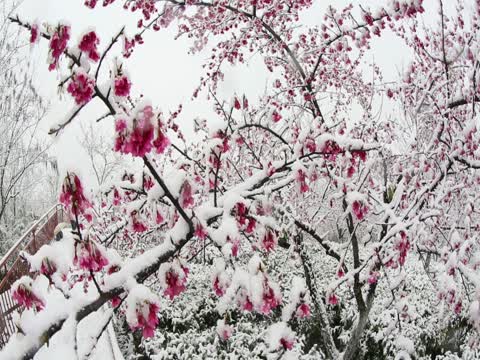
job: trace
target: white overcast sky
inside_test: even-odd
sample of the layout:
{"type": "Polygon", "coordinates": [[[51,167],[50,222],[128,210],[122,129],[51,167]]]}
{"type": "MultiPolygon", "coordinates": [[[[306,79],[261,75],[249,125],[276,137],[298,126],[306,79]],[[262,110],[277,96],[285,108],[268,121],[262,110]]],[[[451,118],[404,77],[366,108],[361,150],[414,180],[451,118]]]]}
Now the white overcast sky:
{"type": "MultiPolygon", "coordinates": [[[[194,102],[190,101],[193,90],[198,84],[198,80],[202,74],[201,66],[205,55],[199,54],[193,56],[188,54],[189,39],[174,40],[174,28],[146,35],[145,44],[137,48],[131,58],[124,62],[132,80],[134,93],[142,92],[146,98],[165,112],[175,109],[180,102],[184,104],[184,111],[178,122],[187,132],[195,117],[212,118],[211,104],[206,101],[204,95],[194,102]]],[[[125,23],[129,34],[136,32],[136,22],[138,14],[133,15],[121,8],[124,0],[117,0],[115,4],[104,9],[101,5],[101,0],[95,11],[85,8],[83,0],[25,0],[18,12],[21,19],[52,23],[66,22],[72,25],[73,43],[88,27],[95,28],[101,39],[101,50],[125,23]]],[[[51,102],[50,110],[44,122],[44,128],[48,129],[50,125],[60,122],[72,108],[73,104],[68,94],[60,101],[57,92],[58,74],[47,70],[46,58],[47,54],[47,45],[44,41],[30,52],[36,63],[35,80],[40,92],[51,102]]],[[[220,88],[220,96],[229,100],[234,93],[252,95],[261,93],[268,79],[268,74],[261,59],[257,57],[250,60],[247,66],[236,68],[228,72],[225,81],[220,88]]],[[[75,162],[84,163],[85,159],[77,140],[80,122],[94,121],[106,111],[101,106],[92,104],[59,138],[53,151],[58,157],[60,167],[64,168],[75,162]]],[[[394,80],[410,55],[409,50],[390,33],[380,40],[375,40],[373,50],[365,60],[379,64],[386,74],[385,80],[394,80]]],[[[314,7],[304,14],[302,21],[305,25],[321,24],[324,11],[331,4],[339,8],[350,2],[343,0],[316,0],[314,7]]],[[[430,20],[437,17],[437,0],[426,0],[426,7],[430,20]]],[[[356,1],[352,3],[374,8],[386,1],[356,1]]],[[[102,131],[111,131],[112,119],[105,121],[102,131]]]]}

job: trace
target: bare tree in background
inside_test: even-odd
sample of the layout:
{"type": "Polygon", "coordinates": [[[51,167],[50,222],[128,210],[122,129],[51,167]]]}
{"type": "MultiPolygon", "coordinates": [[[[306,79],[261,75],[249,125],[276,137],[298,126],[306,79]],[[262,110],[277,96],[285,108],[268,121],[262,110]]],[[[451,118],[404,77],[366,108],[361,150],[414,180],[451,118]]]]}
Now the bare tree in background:
{"type": "Polygon", "coordinates": [[[107,181],[114,175],[117,170],[119,170],[122,163],[120,157],[116,154],[112,152],[111,136],[109,136],[102,134],[99,135],[99,129],[92,124],[86,125],[81,125],[82,135],[80,142],[87,154],[90,161],[90,165],[95,176],[98,186],[106,185],[107,181]]]}
{"type": "Polygon", "coordinates": [[[35,89],[31,81],[30,66],[25,59],[24,53],[27,49],[27,40],[20,38],[18,30],[12,27],[6,19],[13,12],[18,8],[20,2],[13,0],[0,0],[0,150],[0,254],[6,250],[24,228],[29,223],[39,215],[34,209],[43,210],[44,206],[39,206],[38,200],[45,196],[43,192],[39,198],[34,192],[44,179],[44,175],[51,170],[46,153],[46,146],[38,137],[39,124],[46,111],[46,105],[35,89]]]}

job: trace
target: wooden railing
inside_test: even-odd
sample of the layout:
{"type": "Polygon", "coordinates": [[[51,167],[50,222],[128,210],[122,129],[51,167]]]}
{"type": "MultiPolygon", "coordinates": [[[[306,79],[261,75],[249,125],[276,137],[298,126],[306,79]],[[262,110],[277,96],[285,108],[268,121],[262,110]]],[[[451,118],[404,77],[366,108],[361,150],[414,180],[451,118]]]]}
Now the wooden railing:
{"type": "Polygon", "coordinates": [[[57,204],[47,212],[29,229],[25,233],[10,249],[0,261],[0,350],[7,343],[11,335],[17,330],[13,320],[13,313],[17,310],[21,310],[12,298],[10,289],[13,283],[22,276],[29,274],[29,265],[18,255],[23,251],[33,255],[38,251],[40,247],[52,241],[55,227],[61,222],[66,221],[66,216],[61,205],[57,204]]]}

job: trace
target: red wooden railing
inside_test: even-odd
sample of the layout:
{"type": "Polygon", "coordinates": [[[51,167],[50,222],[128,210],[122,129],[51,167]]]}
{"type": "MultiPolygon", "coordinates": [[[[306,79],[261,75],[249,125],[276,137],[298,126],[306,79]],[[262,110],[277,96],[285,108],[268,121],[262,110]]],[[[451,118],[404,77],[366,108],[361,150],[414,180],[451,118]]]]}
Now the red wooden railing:
{"type": "Polygon", "coordinates": [[[0,261],[0,350],[7,343],[11,335],[17,330],[13,320],[13,313],[17,310],[21,310],[12,298],[10,289],[13,283],[22,276],[29,274],[29,265],[19,255],[22,250],[32,255],[36,253],[40,247],[52,241],[55,227],[61,222],[66,221],[66,217],[62,205],[56,205],[47,212],[29,229],[25,233],[10,249],[4,257],[0,261]]]}

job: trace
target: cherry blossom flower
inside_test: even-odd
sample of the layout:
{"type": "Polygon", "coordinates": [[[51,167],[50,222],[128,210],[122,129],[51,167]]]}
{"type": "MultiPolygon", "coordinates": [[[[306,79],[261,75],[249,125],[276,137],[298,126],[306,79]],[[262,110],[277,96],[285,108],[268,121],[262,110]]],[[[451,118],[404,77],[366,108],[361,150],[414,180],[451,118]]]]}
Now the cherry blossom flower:
{"type": "Polygon", "coordinates": [[[233,333],[233,327],[227,324],[226,324],[225,320],[221,319],[217,321],[216,331],[221,340],[226,341],[230,338],[233,333]]]}
{"type": "Polygon", "coordinates": [[[271,252],[275,247],[277,243],[277,238],[273,230],[268,228],[267,228],[261,242],[262,246],[267,252],[271,252]]]}
{"type": "Polygon", "coordinates": [[[31,25],[30,32],[30,44],[34,44],[38,42],[39,40],[39,32],[40,32],[38,24],[35,23],[31,25]]]}
{"type": "Polygon", "coordinates": [[[331,305],[337,305],[339,301],[337,296],[335,294],[331,293],[328,297],[328,303],[331,305]]]}
{"type": "Polygon", "coordinates": [[[11,289],[12,293],[12,297],[14,301],[16,301],[19,306],[24,306],[28,309],[33,308],[36,312],[43,310],[45,305],[43,301],[35,294],[32,288],[33,284],[33,280],[27,276],[23,276],[13,284],[11,289]]]}
{"type": "Polygon", "coordinates": [[[60,196],[60,202],[73,214],[83,214],[91,207],[91,203],[89,202],[84,194],[83,188],[81,182],[79,178],[76,174],[72,173],[67,173],[64,182],[62,186],[62,190],[60,196]]]}
{"type": "Polygon", "coordinates": [[[95,80],[89,77],[85,72],[81,71],[77,71],[72,77],[68,85],[67,90],[74,98],[76,103],[79,105],[83,105],[89,102],[92,98],[94,94],[95,80]]]}
{"type": "Polygon", "coordinates": [[[189,181],[185,181],[183,184],[180,195],[180,203],[183,208],[187,208],[193,206],[194,204],[193,194],[193,190],[191,185],[189,181]]]}
{"type": "Polygon", "coordinates": [[[108,259],[104,255],[102,251],[96,243],[91,240],[87,240],[83,241],[77,241],[75,245],[75,252],[74,259],[73,263],[81,269],[88,271],[98,272],[99,271],[109,264],[108,259]]]}
{"type": "Polygon", "coordinates": [[[99,39],[97,35],[94,31],[91,31],[82,36],[81,40],[78,46],[80,50],[86,54],[89,58],[91,60],[95,62],[97,62],[100,58],[100,56],[98,52],[97,47],[99,43],[99,39]]]}
{"type": "Polygon", "coordinates": [[[186,284],[188,272],[188,268],[184,267],[177,259],[175,261],[169,264],[162,264],[159,270],[159,276],[162,286],[164,289],[164,294],[170,298],[170,300],[182,293],[186,288],[186,284]]]}
{"type": "Polygon", "coordinates": [[[57,270],[57,268],[54,262],[54,261],[51,260],[47,258],[44,258],[42,261],[40,269],[40,273],[48,277],[51,277],[57,270]]]}
{"type": "Polygon", "coordinates": [[[354,214],[359,221],[363,220],[365,216],[368,212],[368,208],[362,202],[358,200],[354,200],[352,204],[352,210],[354,214]]]}
{"type": "Polygon", "coordinates": [[[153,110],[151,106],[145,106],[139,111],[138,111],[136,116],[131,122],[131,127],[127,125],[127,121],[124,117],[120,117],[116,120],[115,127],[116,132],[115,145],[115,150],[125,154],[132,154],[133,156],[142,157],[151,151],[152,147],[152,141],[154,137],[154,127],[152,123],[153,114],[153,110]]]}
{"type": "Polygon", "coordinates": [[[147,301],[137,304],[135,310],[136,318],[134,322],[129,322],[130,327],[133,331],[141,329],[144,338],[149,338],[154,336],[155,330],[159,323],[158,314],[160,308],[158,304],[147,301]]]}
{"type": "Polygon", "coordinates": [[[52,71],[58,67],[60,57],[67,48],[67,44],[70,38],[70,27],[66,25],[59,25],[54,33],[51,37],[49,46],[50,52],[49,70],[52,71]]]}
{"type": "Polygon", "coordinates": [[[121,97],[125,97],[129,96],[131,87],[131,83],[128,77],[124,75],[116,78],[115,77],[114,84],[114,94],[117,96],[121,97]]]}
{"type": "Polygon", "coordinates": [[[163,154],[170,144],[170,139],[166,136],[165,131],[160,129],[160,127],[159,127],[156,132],[156,138],[153,142],[153,145],[156,150],[157,154],[163,154]]]}

